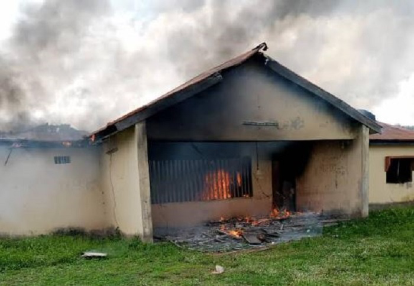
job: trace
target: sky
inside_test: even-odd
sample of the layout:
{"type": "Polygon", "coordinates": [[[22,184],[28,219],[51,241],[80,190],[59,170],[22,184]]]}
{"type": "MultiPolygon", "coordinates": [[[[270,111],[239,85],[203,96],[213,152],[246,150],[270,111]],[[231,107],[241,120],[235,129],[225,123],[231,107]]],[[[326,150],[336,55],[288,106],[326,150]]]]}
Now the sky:
{"type": "Polygon", "coordinates": [[[223,0],[171,0],[167,1],[103,0],[16,0],[0,1],[0,129],[5,130],[46,122],[56,124],[68,123],[79,129],[91,131],[168,91],[206,69],[248,50],[265,41],[270,48],[266,53],[284,65],[357,108],[372,111],[380,121],[393,124],[414,125],[414,39],[414,1],[352,0],[331,1],[327,0],[223,0]]]}

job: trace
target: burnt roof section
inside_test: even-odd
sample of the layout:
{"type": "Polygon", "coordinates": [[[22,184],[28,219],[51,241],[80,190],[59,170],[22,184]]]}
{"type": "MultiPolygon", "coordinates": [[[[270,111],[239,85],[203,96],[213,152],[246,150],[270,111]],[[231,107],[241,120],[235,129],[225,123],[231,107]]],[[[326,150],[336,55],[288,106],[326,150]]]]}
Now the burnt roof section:
{"type": "Polygon", "coordinates": [[[370,142],[373,143],[414,143],[414,130],[412,130],[402,127],[388,124],[380,122],[377,123],[382,126],[382,133],[380,134],[374,134],[370,135],[370,142]]]}
{"type": "Polygon", "coordinates": [[[10,148],[70,148],[68,147],[75,148],[80,148],[94,146],[90,144],[90,141],[85,139],[76,141],[38,141],[34,140],[14,139],[8,139],[0,138],[0,146],[4,146],[10,148]]]}
{"type": "Polygon", "coordinates": [[[268,67],[275,72],[334,106],[355,120],[370,128],[371,133],[380,132],[381,128],[375,121],[363,115],[355,109],[343,101],[295,73],[290,70],[268,56],[263,54],[261,51],[266,51],[267,47],[266,43],[262,43],[253,49],[230,60],[197,76],[167,93],[144,105],[109,123],[104,127],[92,133],[91,136],[92,141],[99,140],[125,129],[157,113],[162,110],[182,101],[224,80],[221,73],[226,70],[242,64],[254,56],[259,54],[263,56],[264,65],[268,67]]]}
{"type": "Polygon", "coordinates": [[[21,140],[27,141],[46,142],[52,142],[75,141],[84,140],[88,133],[85,131],[81,131],[74,128],[67,124],[56,125],[44,124],[33,127],[9,132],[0,132],[0,140],[6,141],[21,140]]]}

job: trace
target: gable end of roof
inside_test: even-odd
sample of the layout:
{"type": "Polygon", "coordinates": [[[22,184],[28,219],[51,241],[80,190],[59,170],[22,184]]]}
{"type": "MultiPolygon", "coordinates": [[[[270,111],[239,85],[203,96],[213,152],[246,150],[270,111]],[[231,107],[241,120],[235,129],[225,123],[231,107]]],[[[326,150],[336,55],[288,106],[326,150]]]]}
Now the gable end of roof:
{"type": "Polygon", "coordinates": [[[381,126],[373,120],[365,116],[345,102],[328,92],[317,86],[311,82],[304,78],[282,65],[278,62],[270,57],[266,55],[263,56],[267,59],[265,61],[265,65],[278,74],[322,99],[343,112],[355,120],[370,128],[370,134],[381,132],[381,126]]]}
{"type": "Polygon", "coordinates": [[[167,93],[144,105],[109,123],[104,127],[92,133],[90,137],[92,141],[96,141],[101,140],[113,134],[123,130],[155,114],[160,111],[184,100],[204,90],[222,81],[223,77],[220,73],[224,71],[242,64],[262,50],[266,52],[267,48],[266,43],[261,43],[253,49],[230,60],[195,77],[167,93]]]}
{"type": "Polygon", "coordinates": [[[165,109],[209,88],[223,80],[221,73],[224,71],[242,64],[254,56],[259,54],[264,60],[264,65],[276,73],[320,98],[333,106],[353,119],[368,127],[371,134],[381,132],[381,126],[371,119],[365,116],[355,109],[343,101],[290,70],[262,52],[267,50],[267,43],[262,43],[251,50],[232,59],[197,76],[160,97],[145,105],[140,107],[109,123],[104,127],[92,133],[90,137],[92,141],[99,141],[131,126],[165,109]]]}

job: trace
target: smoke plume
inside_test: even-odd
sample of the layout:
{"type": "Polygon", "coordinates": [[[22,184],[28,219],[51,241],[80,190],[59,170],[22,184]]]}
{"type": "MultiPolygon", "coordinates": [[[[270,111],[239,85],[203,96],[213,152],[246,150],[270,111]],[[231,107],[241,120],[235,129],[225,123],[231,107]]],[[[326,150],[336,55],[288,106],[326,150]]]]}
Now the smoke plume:
{"type": "Polygon", "coordinates": [[[137,1],[69,0],[45,0],[21,6],[21,11],[10,37],[5,40],[0,51],[0,129],[6,130],[37,123],[69,123],[80,129],[94,129],[165,92],[200,72],[251,48],[265,40],[269,46],[268,53],[277,60],[358,108],[372,109],[399,93],[400,85],[414,74],[414,38],[409,36],[414,32],[414,4],[410,1],[341,1],[315,0],[209,1],[137,1]]]}

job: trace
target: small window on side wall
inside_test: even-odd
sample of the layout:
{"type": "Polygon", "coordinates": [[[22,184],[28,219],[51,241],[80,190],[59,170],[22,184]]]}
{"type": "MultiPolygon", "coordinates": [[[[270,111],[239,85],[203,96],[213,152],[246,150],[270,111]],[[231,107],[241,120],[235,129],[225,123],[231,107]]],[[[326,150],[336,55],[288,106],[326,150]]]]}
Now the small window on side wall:
{"type": "Polygon", "coordinates": [[[57,164],[69,164],[71,162],[70,157],[71,156],[55,156],[54,159],[54,163],[57,164]]]}
{"type": "Polygon", "coordinates": [[[414,158],[410,158],[386,157],[386,182],[389,184],[400,184],[405,183],[412,182],[412,174],[413,168],[414,158]]]}

